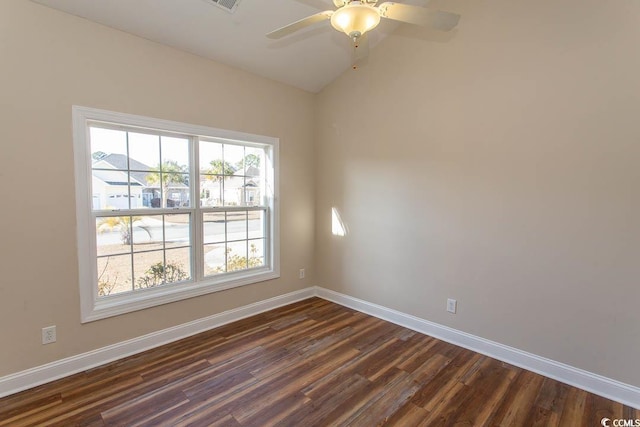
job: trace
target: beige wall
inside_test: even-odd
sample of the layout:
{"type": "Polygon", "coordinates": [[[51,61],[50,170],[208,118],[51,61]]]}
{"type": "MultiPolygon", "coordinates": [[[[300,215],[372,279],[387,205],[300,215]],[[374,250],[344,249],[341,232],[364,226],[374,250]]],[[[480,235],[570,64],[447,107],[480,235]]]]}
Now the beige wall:
{"type": "Polygon", "coordinates": [[[309,286],[314,283],[314,182],[312,160],[314,98],[311,94],[169,48],[22,0],[1,0],[0,8],[0,192],[2,203],[2,219],[0,223],[0,376],[32,367],[309,286]],[[74,104],[195,124],[279,137],[281,167],[281,279],[217,293],[87,324],[80,325],[77,265],[71,111],[74,104]],[[51,345],[41,346],[41,327],[57,324],[58,342],[51,345]],[[306,280],[297,279],[300,267],[307,267],[306,280]]]}
{"type": "Polygon", "coordinates": [[[463,14],[459,29],[451,38],[418,28],[404,27],[372,51],[368,66],[343,76],[319,94],[317,132],[317,261],[320,285],[640,387],[640,192],[640,49],[640,3],[634,0],[490,1],[453,0],[436,4],[463,14]],[[338,206],[350,232],[344,239],[330,236],[330,207],[338,206]],[[458,315],[445,313],[446,297],[458,299],[458,315]]]}

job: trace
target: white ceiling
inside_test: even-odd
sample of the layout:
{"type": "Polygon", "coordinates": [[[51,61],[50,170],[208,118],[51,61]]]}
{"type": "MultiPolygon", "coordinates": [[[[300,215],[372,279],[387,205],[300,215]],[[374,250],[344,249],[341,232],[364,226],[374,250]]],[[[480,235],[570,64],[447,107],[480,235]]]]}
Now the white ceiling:
{"type": "MultiPolygon", "coordinates": [[[[335,9],[331,0],[241,0],[233,15],[205,0],[32,0],[38,3],[154,41],[186,51],[312,92],[318,92],[351,66],[352,56],[351,43],[347,36],[334,30],[327,21],[280,40],[270,40],[265,37],[266,33],[292,22],[323,10],[335,9]]],[[[369,34],[371,48],[397,27],[395,23],[387,21],[369,34]]],[[[425,6],[426,0],[406,0],[404,3],[425,6]]]]}

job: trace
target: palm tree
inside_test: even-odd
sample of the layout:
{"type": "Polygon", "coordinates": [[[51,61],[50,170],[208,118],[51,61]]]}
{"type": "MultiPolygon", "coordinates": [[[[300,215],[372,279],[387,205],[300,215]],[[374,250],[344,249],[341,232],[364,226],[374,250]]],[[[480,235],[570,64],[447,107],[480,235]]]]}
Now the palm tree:
{"type": "Polygon", "coordinates": [[[222,201],[222,182],[230,176],[234,174],[235,170],[231,164],[227,162],[220,159],[210,161],[210,168],[203,171],[206,175],[206,180],[214,181],[218,182],[219,186],[220,195],[220,201],[222,201]]]}
{"type": "Polygon", "coordinates": [[[167,208],[167,199],[168,189],[170,185],[181,184],[188,184],[188,174],[187,176],[188,168],[185,166],[180,165],[175,161],[171,160],[167,160],[153,169],[146,177],[148,184],[156,184],[160,183],[162,190],[162,197],[161,208],[167,208]]]}
{"type": "MultiPolygon", "coordinates": [[[[141,218],[136,216],[125,216],[121,217],[104,217],[100,219],[97,225],[98,232],[102,233],[106,230],[118,230],[121,236],[121,240],[124,245],[131,245],[132,241],[132,228],[135,223],[142,220],[141,218]]],[[[152,237],[148,227],[139,225],[140,228],[146,231],[150,238],[152,237]]]]}
{"type": "Polygon", "coordinates": [[[101,160],[102,159],[108,155],[108,154],[102,151],[97,151],[93,153],[92,154],[92,159],[95,161],[101,160]]]}

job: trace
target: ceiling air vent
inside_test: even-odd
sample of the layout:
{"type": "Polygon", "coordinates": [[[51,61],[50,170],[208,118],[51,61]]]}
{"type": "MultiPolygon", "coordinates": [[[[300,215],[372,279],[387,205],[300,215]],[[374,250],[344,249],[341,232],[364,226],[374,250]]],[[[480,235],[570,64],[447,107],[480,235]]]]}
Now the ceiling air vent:
{"type": "Polygon", "coordinates": [[[208,3],[213,4],[225,10],[230,13],[233,13],[236,9],[240,1],[241,0],[204,0],[208,3]]]}

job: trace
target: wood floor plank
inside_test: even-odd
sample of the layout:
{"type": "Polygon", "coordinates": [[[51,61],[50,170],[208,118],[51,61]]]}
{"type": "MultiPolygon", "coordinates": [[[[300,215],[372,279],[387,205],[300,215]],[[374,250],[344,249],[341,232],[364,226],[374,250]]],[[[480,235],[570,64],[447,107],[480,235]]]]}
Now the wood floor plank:
{"type": "Polygon", "coordinates": [[[472,425],[486,425],[502,402],[509,388],[517,375],[517,371],[511,367],[504,364],[493,359],[488,359],[492,362],[486,365],[486,370],[482,371],[482,375],[476,375],[473,381],[468,384],[470,388],[469,395],[465,397],[464,404],[460,404],[458,410],[454,415],[456,419],[456,423],[472,425]]]}
{"type": "Polygon", "coordinates": [[[418,348],[413,352],[408,352],[405,359],[398,364],[399,368],[407,372],[412,373],[417,369],[435,354],[438,352],[434,350],[434,347],[439,341],[433,338],[421,334],[417,334],[409,340],[409,342],[414,341],[418,343],[418,348]]]}
{"type": "Polygon", "coordinates": [[[561,419],[560,420],[560,425],[578,425],[584,425],[588,424],[585,420],[585,409],[587,397],[587,392],[573,387],[571,387],[568,393],[561,419]]]}
{"type": "Polygon", "coordinates": [[[248,416],[237,417],[234,412],[234,418],[238,420],[243,426],[260,427],[267,425],[271,426],[277,424],[291,414],[298,408],[304,406],[310,402],[309,398],[298,391],[285,395],[285,397],[277,399],[272,405],[267,405],[262,407],[248,416]]]}
{"type": "Polygon", "coordinates": [[[463,351],[456,357],[450,360],[450,363],[443,369],[412,398],[412,402],[418,406],[422,407],[429,412],[433,412],[436,406],[446,405],[448,401],[447,396],[450,390],[459,384],[464,385],[459,381],[470,368],[484,357],[469,351],[463,351]]]}
{"type": "Polygon", "coordinates": [[[408,426],[457,425],[568,426],[599,425],[601,418],[638,419],[640,415],[637,410],[439,340],[318,298],[312,298],[254,316],[20,393],[0,399],[0,426],[220,426],[237,427],[260,426],[408,426]]]}
{"type": "Polygon", "coordinates": [[[368,363],[361,363],[359,368],[355,371],[372,381],[381,376],[391,368],[398,367],[399,363],[405,359],[407,354],[411,354],[417,350],[418,343],[409,344],[403,340],[388,340],[389,345],[385,344],[376,349],[377,353],[374,357],[371,357],[368,363]]]}
{"type": "Polygon", "coordinates": [[[36,399],[28,399],[28,395],[23,405],[19,405],[19,401],[12,404],[8,404],[2,408],[3,417],[0,420],[0,426],[10,425],[21,419],[28,418],[39,412],[51,410],[51,408],[62,403],[62,396],[58,393],[54,393],[54,394],[36,399]]]}
{"type": "Polygon", "coordinates": [[[396,426],[401,427],[408,426],[419,427],[426,426],[425,422],[429,413],[422,408],[417,406],[409,401],[403,405],[388,419],[384,422],[383,426],[396,426]]]}
{"type": "Polygon", "coordinates": [[[387,372],[375,381],[370,383],[368,386],[348,396],[337,406],[329,410],[327,415],[314,425],[321,426],[351,426],[350,421],[358,417],[380,398],[389,384],[392,384],[400,378],[405,377],[407,373],[398,369],[394,369],[387,372]]]}
{"type": "Polygon", "coordinates": [[[528,371],[520,371],[516,380],[511,386],[508,395],[494,414],[493,421],[493,425],[504,426],[527,426],[532,425],[537,417],[535,401],[539,393],[543,383],[544,377],[528,371]]]}
{"type": "Polygon", "coordinates": [[[304,360],[304,362],[295,364],[275,374],[263,385],[259,385],[250,395],[251,399],[240,405],[233,405],[237,408],[232,411],[235,418],[242,423],[244,419],[249,418],[263,407],[270,406],[277,403],[285,397],[303,388],[307,384],[333,371],[344,362],[356,355],[359,352],[355,349],[344,348],[344,344],[334,345],[304,360]]]}
{"type": "Polygon", "coordinates": [[[170,392],[159,394],[155,394],[138,399],[123,403],[115,407],[101,413],[103,419],[107,424],[116,425],[131,425],[146,419],[186,404],[189,401],[183,392],[174,390],[170,392]]]}
{"type": "Polygon", "coordinates": [[[362,391],[370,385],[370,381],[357,374],[348,373],[345,375],[334,376],[330,387],[327,388],[325,392],[298,408],[275,425],[282,427],[304,425],[315,425],[321,420],[327,417],[332,410],[342,403],[345,399],[354,394],[362,391]]]}
{"type": "Polygon", "coordinates": [[[411,374],[402,371],[396,379],[385,386],[383,391],[370,401],[365,410],[362,411],[356,416],[347,420],[346,425],[365,426],[379,426],[383,424],[401,407],[408,402],[412,395],[420,388],[421,384],[414,379],[411,374]]]}

